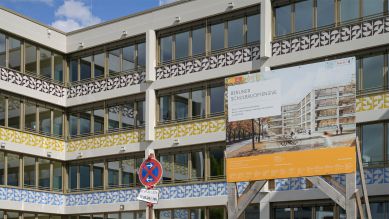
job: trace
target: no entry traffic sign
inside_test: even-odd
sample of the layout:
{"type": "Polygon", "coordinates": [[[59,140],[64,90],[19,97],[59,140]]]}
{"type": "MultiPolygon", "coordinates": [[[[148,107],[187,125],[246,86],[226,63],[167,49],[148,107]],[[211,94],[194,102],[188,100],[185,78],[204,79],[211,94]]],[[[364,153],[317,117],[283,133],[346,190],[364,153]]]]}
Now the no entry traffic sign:
{"type": "Polygon", "coordinates": [[[154,158],[153,157],[149,157],[142,163],[139,169],[139,179],[142,184],[148,188],[150,188],[157,184],[161,179],[162,177],[162,167],[160,163],[154,158]]]}

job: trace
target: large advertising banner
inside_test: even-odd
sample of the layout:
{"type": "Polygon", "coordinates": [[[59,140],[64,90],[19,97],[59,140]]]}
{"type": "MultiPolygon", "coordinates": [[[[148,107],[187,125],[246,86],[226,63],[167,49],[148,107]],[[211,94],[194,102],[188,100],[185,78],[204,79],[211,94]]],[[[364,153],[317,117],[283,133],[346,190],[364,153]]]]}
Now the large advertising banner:
{"type": "Polygon", "coordinates": [[[354,172],[356,168],[355,141],[356,137],[355,112],[356,65],[355,57],[348,58],[274,70],[260,73],[242,75],[226,78],[226,105],[228,114],[227,119],[226,139],[227,143],[226,155],[227,159],[226,172],[228,182],[234,182],[321,175],[348,173],[354,172]]]}

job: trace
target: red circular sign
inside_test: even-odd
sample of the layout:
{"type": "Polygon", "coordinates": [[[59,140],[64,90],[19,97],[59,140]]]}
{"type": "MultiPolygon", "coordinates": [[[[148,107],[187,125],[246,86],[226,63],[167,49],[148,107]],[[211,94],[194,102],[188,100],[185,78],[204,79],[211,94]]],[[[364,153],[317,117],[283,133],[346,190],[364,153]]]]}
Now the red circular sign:
{"type": "Polygon", "coordinates": [[[149,187],[153,187],[155,185],[161,180],[162,176],[162,171],[163,173],[162,167],[159,161],[158,161],[154,158],[148,158],[141,164],[138,173],[140,182],[145,186],[149,188],[149,187]]]}

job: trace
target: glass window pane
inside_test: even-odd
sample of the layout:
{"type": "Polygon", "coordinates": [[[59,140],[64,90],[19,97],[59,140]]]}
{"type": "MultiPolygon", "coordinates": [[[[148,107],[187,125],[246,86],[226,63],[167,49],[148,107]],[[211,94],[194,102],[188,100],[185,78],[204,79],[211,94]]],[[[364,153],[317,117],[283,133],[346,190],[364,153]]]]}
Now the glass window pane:
{"type": "Polygon", "coordinates": [[[91,111],[87,111],[85,112],[81,112],[80,115],[80,135],[89,134],[91,131],[91,111]]]}
{"type": "Polygon", "coordinates": [[[53,189],[59,191],[57,190],[62,190],[62,163],[57,161],[53,161],[53,189]]]}
{"type": "Polygon", "coordinates": [[[216,24],[211,26],[211,50],[219,50],[224,48],[224,23],[219,23],[221,24],[216,24]]]}
{"type": "Polygon", "coordinates": [[[224,87],[222,86],[218,86],[220,87],[214,87],[210,88],[210,111],[211,115],[220,113],[224,112],[224,87]]]}
{"type": "Polygon", "coordinates": [[[48,214],[38,214],[38,219],[50,219],[50,218],[48,214]]]}
{"type": "Polygon", "coordinates": [[[189,46],[189,32],[184,32],[175,35],[175,58],[178,59],[183,58],[188,56],[189,46]]]}
{"type": "Polygon", "coordinates": [[[117,49],[115,50],[109,51],[108,60],[109,58],[109,73],[121,72],[121,59],[120,57],[121,49],[117,49]]]}
{"type": "Polygon", "coordinates": [[[8,97],[8,127],[10,127],[18,129],[20,128],[20,104],[21,106],[20,100],[16,99],[14,99],[10,97],[9,99],[8,97]]]}
{"type": "Polygon", "coordinates": [[[173,219],[189,219],[189,214],[188,209],[174,209],[173,212],[173,219]]]}
{"type": "MultiPolygon", "coordinates": [[[[32,213],[23,213],[23,219],[35,219],[35,217],[36,215],[32,213]]],[[[3,219],[2,215],[0,215],[0,219],[3,219]]]]}
{"type": "Polygon", "coordinates": [[[191,219],[205,219],[205,210],[202,208],[197,208],[199,209],[195,208],[197,209],[191,209],[190,212],[191,219]]]}
{"type": "Polygon", "coordinates": [[[99,54],[95,54],[94,57],[94,77],[96,78],[104,75],[104,71],[105,67],[104,68],[105,58],[105,53],[101,53],[99,54]]]}
{"type": "Polygon", "coordinates": [[[291,209],[289,208],[277,208],[275,209],[274,210],[274,214],[275,218],[280,219],[290,219],[291,217],[291,209]]]}
{"type": "Polygon", "coordinates": [[[80,80],[88,79],[91,78],[91,67],[92,57],[90,56],[86,57],[84,57],[80,59],[80,80]]]}
{"type": "MultiPolygon", "coordinates": [[[[137,170],[141,167],[140,166],[144,160],[143,158],[136,158],[135,161],[135,169],[137,170]]],[[[139,175],[137,171],[136,170],[136,178],[135,176],[136,180],[136,185],[139,186],[144,186],[140,183],[139,176],[139,175]]]]}
{"type": "Polygon", "coordinates": [[[77,59],[72,59],[74,60],[70,60],[70,64],[68,65],[70,65],[69,69],[70,73],[69,75],[70,79],[69,79],[71,82],[79,80],[78,79],[78,63],[77,59]]]}
{"type": "Polygon", "coordinates": [[[195,117],[204,117],[205,115],[205,90],[201,89],[203,90],[200,90],[192,91],[192,116],[195,117]]]}
{"type": "Polygon", "coordinates": [[[87,164],[83,164],[79,166],[80,170],[80,177],[79,181],[80,185],[80,190],[88,190],[90,187],[90,166],[87,164]]]}
{"type": "Polygon", "coordinates": [[[383,72],[384,62],[384,56],[382,55],[379,55],[375,56],[367,57],[363,58],[363,66],[362,79],[363,89],[381,88],[384,84],[384,76],[383,72]]]}
{"type": "Polygon", "coordinates": [[[53,110],[54,117],[53,126],[53,134],[56,136],[62,136],[63,134],[63,112],[58,110],[53,110]]]}
{"type": "Polygon", "coordinates": [[[70,191],[73,191],[77,189],[77,177],[78,165],[75,165],[73,164],[69,166],[68,180],[69,186],[70,191]]]}
{"type": "Polygon", "coordinates": [[[15,38],[9,37],[9,68],[13,69],[17,71],[20,71],[21,61],[21,42],[15,38]]]}
{"type": "Polygon", "coordinates": [[[384,5],[384,0],[363,0],[363,16],[375,15],[376,14],[383,13],[384,5]]]}
{"type": "MultiPolygon", "coordinates": [[[[92,217],[92,219],[104,219],[104,214],[93,214],[92,217]]],[[[123,219],[122,217],[121,219],[123,219]]]]}
{"type": "Polygon", "coordinates": [[[108,108],[108,129],[111,130],[118,129],[119,127],[119,118],[120,106],[113,106],[108,108]]]}
{"type": "Polygon", "coordinates": [[[172,181],[173,162],[173,156],[171,155],[160,155],[159,158],[159,160],[164,169],[163,170],[163,174],[162,179],[164,183],[168,183],[172,181]]]}
{"type": "Polygon", "coordinates": [[[123,105],[122,104],[121,110],[122,108],[122,128],[132,128],[135,126],[134,113],[134,103],[128,103],[123,105]]]}
{"type": "Polygon", "coordinates": [[[127,159],[122,161],[122,180],[121,184],[124,185],[129,186],[133,186],[134,184],[134,179],[136,171],[135,168],[135,160],[133,159],[127,159]]]}
{"type": "Polygon", "coordinates": [[[175,94],[174,96],[175,108],[175,119],[178,120],[184,119],[188,118],[188,106],[189,94],[188,92],[184,92],[184,93],[175,94]]]}
{"type": "Polygon", "coordinates": [[[275,32],[276,36],[281,36],[287,34],[289,34],[291,31],[291,5],[287,5],[285,6],[279,7],[275,9],[275,32]]]}
{"type": "Polygon", "coordinates": [[[222,219],[225,218],[224,215],[224,207],[213,207],[209,208],[209,218],[218,218],[222,219]]]}
{"type": "Polygon", "coordinates": [[[234,20],[228,21],[228,47],[232,47],[242,45],[244,42],[244,35],[243,30],[244,26],[244,22],[243,18],[239,18],[234,20]]]}
{"type": "Polygon", "coordinates": [[[385,215],[385,206],[384,208],[385,203],[383,202],[373,202],[375,203],[370,203],[371,214],[372,218],[388,218],[389,215],[385,215]]]}
{"type": "Polygon", "coordinates": [[[63,81],[63,57],[62,55],[54,54],[54,79],[58,81],[63,81]]]}
{"type": "Polygon", "coordinates": [[[313,4],[312,0],[304,0],[306,1],[302,1],[295,4],[295,32],[303,31],[304,30],[311,29],[313,25],[312,24],[312,18],[313,4]]]}
{"type": "Polygon", "coordinates": [[[171,119],[171,107],[170,96],[161,96],[159,99],[159,108],[160,106],[159,112],[160,110],[159,118],[160,122],[162,122],[167,121],[171,119]]]}
{"type": "Polygon", "coordinates": [[[13,186],[19,186],[19,172],[20,168],[19,155],[8,153],[7,156],[8,161],[7,166],[8,173],[7,180],[8,185],[13,186]]]}
{"type": "Polygon", "coordinates": [[[19,219],[19,213],[17,212],[13,212],[7,211],[7,219],[19,219]]]}
{"type": "Polygon", "coordinates": [[[175,161],[174,172],[174,176],[176,181],[185,180],[189,179],[188,164],[188,153],[182,153],[178,154],[175,154],[175,161]]]}
{"type": "Polygon", "coordinates": [[[334,17],[335,7],[334,0],[317,0],[317,26],[320,27],[332,24],[334,24],[334,17]]]}
{"type": "Polygon", "coordinates": [[[142,101],[138,101],[137,104],[137,126],[144,126],[145,122],[145,110],[146,110],[145,106],[145,102],[143,99],[142,101]]]}
{"type": "Polygon", "coordinates": [[[36,118],[37,108],[35,104],[33,103],[25,102],[25,129],[31,131],[36,131],[36,118]]]}
{"type": "Polygon", "coordinates": [[[312,217],[312,208],[310,207],[302,207],[298,208],[294,208],[294,218],[297,219],[311,219],[312,217]]]}
{"type": "Polygon", "coordinates": [[[160,54],[161,62],[164,62],[172,60],[172,36],[168,36],[160,39],[160,54]]]}
{"type": "Polygon", "coordinates": [[[191,163],[192,161],[191,170],[191,175],[192,179],[202,179],[204,176],[204,156],[202,151],[197,151],[199,152],[191,152],[191,163]]]}
{"type": "Polygon", "coordinates": [[[359,0],[340,0],[340,17],[342,22],[344,22],[350,20],[355,19],[359,17],[359,0]]]}
{"type": "Polygon", "coordinates": [[[118,161],[111,161],[109,162],[108,163],[108,185],[111,187],[117,187],[119,184],[119,178],[120,162],[118,161]]]}
{"type": "MultiPolygon", "coordinates": [[[[259,204],[252,204],[248,206],[245,211],[244,216],[245,214],[245,219],[259,219],[259,204]]],[[[304,219],[308,219],[308,218],[304,218],[304,219]]],[[[309,219],[311,218],[311,217],[309,218],[309,219]]]]}
{"type": "Polygon", "coordinates": [[[146,212],[144,211],[137,211],[136,213],[135,211],[136,218],[139,219],[146,219],[146,212]]]}
{"type": "Polygon", "coordinates": [[[50,51],[40,48],[40,75],[47,77],[47,78],[51,78],[51,51],[50,51]]]}
{"type": "Polygon", "coordinates": [[[138,65],[143,66],[141,67],[145,67],[146,61],[146,47],[145,43],[140,43],[142,44],[138,44],[138,65]]]}
{"type": "Polygon", "coordinates": [[[46,189],[50,188],[50,160],[46,159],[39,158],[38,160],[39,166],[39,187],[42,188],[46,189]]]}
{"type": "Polygon", "coordinates": [[[46,134],[50,134],[51,130],[51,110],[47,108],[40,106],[39,107],[39,131],[42,133],[46,134]]]}
{"type": "Polygon", "coordinates": [[[25,71],[31,73],[37,73],[37,50],[36,46],[26,43],[25,46],[25,71]]]}
{"type": "Polygon", "coordinates": [[[210,175],[211,177],[224,176],[224,150],[222,149],[211,149],[209,153],[210,155],[210,175]]]}
{"type": "MultiPolygon", "coordinates": [[[[121,215],[121,219],[135,219],[134,212],[122,212],[121,215]]],[[[101,219],[103,219],[102,217],[101,219]]]]}
{"type": "Polygon", "coordinates": [[[130,70],[135,68],[135,46],[131,45],[133,46],[124,47],[123,50],[123,71],[130,70]]]}
{"type": "Polygon", "coordinates": [[[78,125],[77,126],[78,116],[75,114],[70,114],[69,117],[69,133],[71,137],[73,137],[77,135],[78,133],[77,127],[78,125]]]}
{"type": "Polygon", "coordinates": [[[95,109],[94,112],[94,133],[102,133],[104,130],[104,109],[95,109]]]}
{"type": "Polygon", "coordinates": [[[192,55],[196,55],[205,53],[205,28],[200,28],[192,31],[192,55]]]}
{"type": "Polygon", "coordinates": [[[119,214],[117,213],[111,213],[107,215],[107,219],[119,219],[119,214]]]}
{"type": "Polygon", "coordinates": [[[334,207],[332,206],[319,206],[315,208],[315,218],[318,219],[325,219],[334,218],[334,207]]]}
{"type": "Polygon", "coordinates": [[[172,210],[162,210],[160,211],[159,212],[159,219],[171,219],[172,214],[171,211],[172,210]]]}
{"type": "Polygon", "coordinates": [[[93,164],[93,188],[96,189],[103,189],[103,185],[104,169],[104,162],[97,162],[93,164]]]}
{"type": "Polygon", "coordinates": [[[6,105],[5,104],[6,98],[3,98],[5,97],[0,95],[0,126],[5,126],[5,109],[6,105]]]}
{"type": "Polygon", "coordinates": [[[34,187],[35,185],[36,166],[35,162],[35,158],[33,157],[24,156],[23,158],[24,166],[24,186],[27,187],[34,187]]]}
{"type": "Polygon", "coordinates": [[[0,151],[0,185],[4,185],[4,180],[5,174],[4,176],[5,171],[4,173],[5,169],[5,156],[4,152],[0,151]]]}
{"type": "Polygon", "coordinates": [[[384,136],[384,125],[383,123],[379,123],[377,124],[373,124],[363,125],[362,128],[362,158],[363,162],[382,162],[384,158],[383,154],[384,136]]]}
{"type": "Polygon", "coordinates": [[[6,38],[4,34],[0,33],[0,66],[1,66],[5,67],[6,65],[6,38]]]}
{"type": "Polygon", "coordinates": [[[260,41],[260,14],[255,14],[257,15],[248,16],[247,19],[247,43],[257,42],[260,41]]]}

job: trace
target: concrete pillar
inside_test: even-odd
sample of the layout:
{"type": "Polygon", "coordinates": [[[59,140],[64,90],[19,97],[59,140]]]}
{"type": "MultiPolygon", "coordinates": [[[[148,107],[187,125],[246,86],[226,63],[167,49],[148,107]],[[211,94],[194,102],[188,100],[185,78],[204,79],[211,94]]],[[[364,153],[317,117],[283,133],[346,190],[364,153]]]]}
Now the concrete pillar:
{"type": "Polygon", "coordinates": [[[154,30],[148,30],[146,33],[146,79],[145,77],[146,82],[151,82],[155,81],[156,77],[155,66],[156,68],[156,52],[157,44],[156,35],[154,30]]]}
{"type": "Polygon", "coordinates": [[[347,219],[356,219],[357,217],[357,211],[355,195],[356,187],[356,173],[349,173],[351,174],[346,174],[346,194],[345,205],[346,209],[347,219]]]}
{"type": "Polygon", "coordinates": [[[262,219],[270,219],[271,215],[270,206],[270,193],[268,187],[269,186],[269,182],[267,182],[261,190],[261,191],[258,196],[259,196],[259,205],[260,213],[259,218],[262,219]]]}
{"type": "Polygon", "coordinates": [[[145,128],[145,140],[148,141],[154,141],[155,137],[156,114],[155,112],[156,106],[156,93],[154,89],[147,88],[146,91],[146,97],[145,101],[146,109],[146,113],[145,117],[146,121],[145,128]]]}
{"type": "Polygon", "coordinates": [[[272,11],[271,0],[262,0],[261,3],[261,27],[260,32],[261,36],[260,47],[260,53],[261,59],[263,58],[267,59],[267,58],[271,57],[271,51],[272,31],[272,11]]]}

